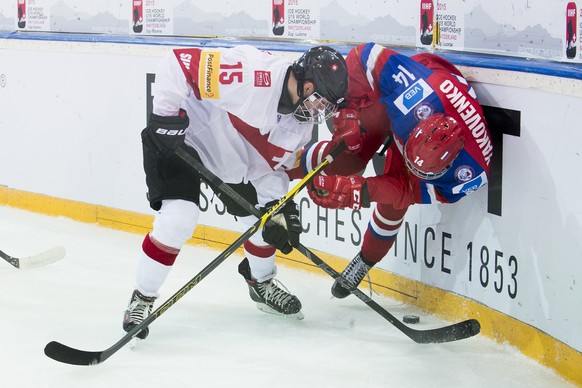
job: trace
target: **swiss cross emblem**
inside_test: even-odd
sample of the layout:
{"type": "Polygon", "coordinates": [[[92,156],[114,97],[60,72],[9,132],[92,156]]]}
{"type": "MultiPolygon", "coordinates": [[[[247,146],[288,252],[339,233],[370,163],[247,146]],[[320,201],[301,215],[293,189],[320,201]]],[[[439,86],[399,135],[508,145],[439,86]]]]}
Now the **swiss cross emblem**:
{"type": "Polygon", "coordinates": [[[331,68],[333,71],[337,71],[338,67],[338,65],[334,63],[331,67],[331,68]]]}

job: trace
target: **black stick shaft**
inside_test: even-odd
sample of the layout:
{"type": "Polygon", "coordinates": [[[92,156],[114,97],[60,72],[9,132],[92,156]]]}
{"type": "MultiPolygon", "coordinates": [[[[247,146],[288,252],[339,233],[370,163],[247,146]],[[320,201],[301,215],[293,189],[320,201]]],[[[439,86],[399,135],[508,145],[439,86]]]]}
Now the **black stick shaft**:
{"type": "MultiPolygon", "coordinates": [[[[440,343],[460,340],[474,336],[480,332],[480,325],[478,321],[474,319],[470,319],[447,326],[434,329],[424,330],[417,330],[407,326],[356,287],[351,286],[341,275],[301,243],[297,248],[302,254],[325,272],[335,279],[344,287],[402,332],[414,341],[418,343],[440,343]]],[[[203,176],[205,180],[211,181],[220,190],[234,200],[242,207],[257,217],[261,217],[261,212],[251,204],[230,186],[218,178],[199,161],[185,151],[177,153],[182,159],[203,176]]],[[[334,158],[341,150],[335,149],[331,154],[334,158]]]]}
{"type": "Polygon", "coordinates": [[[1,251],[0,252],[0,257],[1,257],[13,266],[17,268],[20,268],[19,259],[11,256],[1,251]]]}
{"type": "MultiPolygon", "coordinates": [[[[140,332],[148,326],[166,311],[232,254],[290,200],[295,197],[297,193],[309,183],[313,177],[327,166],[333,159],[330,155],[310,173],[303,178],[288,194],[263,214],[246,201],[244,202],[253,208],[253,214],[257,214],[258,218],[257,222],[228,247],[217,257],[144,320],[125,335],[116,343],[104,351],[85,351],[69,347],[56,341],[52,341],[46,345],[44,351],[47,356],[57,361],[75,365],[93,365],[102,363],[128,343],[140,332]]],[[[176,152],[184,161],[192,166],[196,165],[209,174],[205,179],[210,180],[222,190],[229,190],[230,196],[239,194],[208,170],[184,148],[179,148],[176,152]]],[[[341,152],[342,148],[338,147],[337,153],[341,152]]]]}

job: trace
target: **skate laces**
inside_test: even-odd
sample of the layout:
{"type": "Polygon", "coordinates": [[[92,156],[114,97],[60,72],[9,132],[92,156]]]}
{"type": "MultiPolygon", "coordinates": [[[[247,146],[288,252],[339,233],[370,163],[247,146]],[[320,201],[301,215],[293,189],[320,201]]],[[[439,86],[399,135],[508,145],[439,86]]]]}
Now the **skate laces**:
{"type": "Polygon", "coordinates": [[[351,284],[349,285],[355,286],[359,284],[364,277],[368,274],[370,267],[362,261],[360,256],[351,261],[348,266],[341,275],[351,284]]]}
{"type": "Polygon", "coordinates": [[[352,287],[355,287],[360,284],[362,280],[366,277],[369,285],[369,292],[371,297],[373,293],[371,278],[369,274],[370,266],[363,262],[359,254],[355,259],[351,261],[344,271],[342,272],[342,276],[347,280],[352,287]]]}
{"type": "Polygon", "coordinates": [[[145,300],[136,295],[134,300],[131,303],[128,309],[129,311],[129,322],[136,323],[140,323],[151,313],[153,306],[154,301],[152,299],[151,301],[145,300]]]}
{"type": "Polygon", "coordinates": [[[268,302],[280,307],[286,306],[294,297],[282,283],[276,279],[269,279],[271,280],[258,284],[258,288],[266,302],[268,302]]]}

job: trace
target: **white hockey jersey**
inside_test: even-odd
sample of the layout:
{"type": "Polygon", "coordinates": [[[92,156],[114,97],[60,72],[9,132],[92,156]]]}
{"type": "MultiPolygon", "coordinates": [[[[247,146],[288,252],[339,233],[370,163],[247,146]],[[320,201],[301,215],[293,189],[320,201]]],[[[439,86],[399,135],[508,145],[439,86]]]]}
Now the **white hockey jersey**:
{"type": "Polygon", "coordinates": [[[160,63],[157,70],[154,88],[153,113],[163,116],[176,116],[180,108],[186,110],[190,120],[185,142],[196,150],[207,168],[227,183],[251,182],[257,190],[259,206],[272,200],[279,199],[288,192],[289,180],[285,170],[293,167],[301,149],[311,138],[313,125],[300,123],[291,114],[283,115],[277,112],[287,70],[292,64],[290,60],[259,50],[252,46],[244,45],[231,48],[188,48],[172,50],[160,63]]]}

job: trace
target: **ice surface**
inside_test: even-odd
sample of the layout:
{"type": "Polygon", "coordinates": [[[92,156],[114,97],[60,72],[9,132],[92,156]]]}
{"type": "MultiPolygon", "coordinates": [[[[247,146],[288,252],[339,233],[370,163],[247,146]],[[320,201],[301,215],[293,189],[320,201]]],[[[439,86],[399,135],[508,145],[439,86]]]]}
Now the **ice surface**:
{"type": "MultiPolygon", "coordinates": [[[[324,273],[320,275],[279,265],[278,278],[302,300],[305,319],[301,321],[273,316],[258,311],[248,295],[246,285],[236,269],[241,256],[232,256],[150,325],[150,336],[133,350],[126,346],[100,365],[87,367],[61,364],[43,355],[44,345],[53,340],[84,350],[104,350],[124,336],[121,326],[122,315],[132,291],[136,260],[143,236],[77,222],[61,217],[51,217],[0,206],[0,249],[13,256],[28,256],[60,244],[67,248],[67,256],[59,262],[36,269],[20,270],[0,261],[0,387],[64,388],[165,387],[383,387],[500,387],[572,387],[553,372],[522,355],[515,348],[497,344],[483,336],[447,344],[417,345],[354,296],[339,301],[330,297],[331,278],[324,273]]],[[[161,291],[161,299],[166,300],[221,252],[205,248],[185,246],[161,291]]],[[[374,296],[375,300],[397,317],[412,313],[422,316],[417,328],[435,327],[446,323],[386,297],[374,296]]]]}

